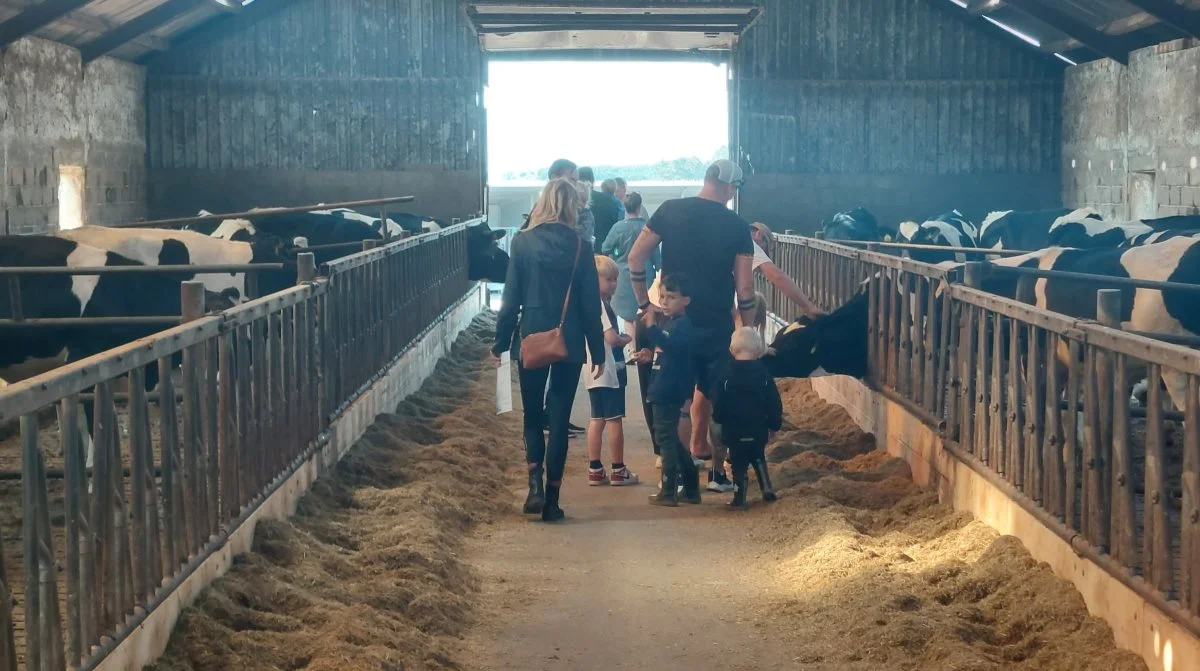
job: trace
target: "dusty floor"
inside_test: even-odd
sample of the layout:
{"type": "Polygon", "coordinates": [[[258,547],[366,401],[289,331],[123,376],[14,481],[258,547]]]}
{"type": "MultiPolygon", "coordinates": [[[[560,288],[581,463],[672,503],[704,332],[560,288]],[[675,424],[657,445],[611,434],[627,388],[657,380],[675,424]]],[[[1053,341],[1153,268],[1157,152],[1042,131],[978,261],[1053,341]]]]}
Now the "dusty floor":
{"type": "MultiPolygon", "coordinates": [[[[569,520],[556,526],[528,520],[518,514],[521,492],[519,413],[494,416],[494,376],[481,360],[488,338],[482,317],[420,392],[374,426],[331,477],[306,497],[296,519],[259,526],[254,552],[203,596],[178,627],[160,669],[795,669],[944,669],[1117,670],[1146,668],[1132,654],[1115,651],[1107,625],[1087,615],[1078,593],[1033,562],[1018,543],[942,506],[912,485],[906,466],[877,450],[840,409],[823,403],[803,381],[782,383],[789,424],[768,451],[781,501],[765,506],[752,483],[750,512],[726,510],[727,495],[705,493],[703,506],[662,509],[646,505],[657,475],[634,389],[630,394],[626,460],[644,481],[639,487],[586,487],[584,440],[574,439],[563,501],[569,520]]],[[[588,405],[580,392],[574,422],[583,425],[588,405]]]]}

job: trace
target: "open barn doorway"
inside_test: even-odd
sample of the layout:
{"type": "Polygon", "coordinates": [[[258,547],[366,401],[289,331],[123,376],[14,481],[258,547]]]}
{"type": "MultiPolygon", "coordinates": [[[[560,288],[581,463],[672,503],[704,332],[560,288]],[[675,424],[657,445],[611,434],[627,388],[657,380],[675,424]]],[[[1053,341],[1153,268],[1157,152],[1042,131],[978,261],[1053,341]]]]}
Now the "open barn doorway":
{"type": "Polygon", "coordinates": [[[650,212],[665,199],[696,193],[705,168],[712,160],[729,157],[728,70],[724,63],[609,61],[499,61],[490,63],[485,100],[487,111],[489,220],[494,227],[518,228],[546,182],[547,169],[555,159],[566,158],[594,169],[597,191],[605,179],[621,178],[642,195],[650,212]]]}
{"type": "Polygon", "coordinates": [[[738,95],[733,56],[739,38],[761,15],[758,3],[718,3],[677,0],[671,3],[615,2],[598,5],[568,2],[476,0],[463,5],[481,46],[488,55],[484,95],[486,171],[484,200],[491,226],[513,230],[521,225],[545,182],[549,165],[559,157],[593,168],[597,190],[606,178],[625,178],[629,189],[641,193],[651,214],[663,200],[697,193],[705,166],[716,158],[741,158],[736,144],[738,95]]]}

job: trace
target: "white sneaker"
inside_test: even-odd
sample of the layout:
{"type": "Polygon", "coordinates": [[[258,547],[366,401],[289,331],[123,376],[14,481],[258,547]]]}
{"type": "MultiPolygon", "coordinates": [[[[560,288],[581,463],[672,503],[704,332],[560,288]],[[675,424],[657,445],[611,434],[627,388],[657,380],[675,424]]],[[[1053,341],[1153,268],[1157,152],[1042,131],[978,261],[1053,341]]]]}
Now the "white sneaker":
{"type": "Polygon", "coordinates": [[[717,474],[713,477],[710,470],[710,479],[707,485],[706,489],[711,492],[726,493],[734,491],[736,487],[723,472],[717,474]]]}
{"type": "Polygon", "coordinates": [[[626,486],[639,484],[639,477],[626,467],[619,469],[613,470],[610,476],[610,482],[612,486],[626,486]]]}
{"type": "Polygon", "coordinates": [[[707,462],[704,460],[696,457],[692,457],[694,465],[699,469],[705,467],[707,462]]]}

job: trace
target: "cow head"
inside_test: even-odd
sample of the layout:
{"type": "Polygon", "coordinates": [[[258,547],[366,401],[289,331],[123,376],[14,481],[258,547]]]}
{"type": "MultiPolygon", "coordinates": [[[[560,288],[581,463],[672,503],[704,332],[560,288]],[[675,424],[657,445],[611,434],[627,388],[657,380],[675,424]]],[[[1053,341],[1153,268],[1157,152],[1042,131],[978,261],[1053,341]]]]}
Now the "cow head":
{"type": "Polygon", "coordinates": [[[509,260],[509,255],[498,246],[497,242],[505,237],[507,231],[491,229],[485,221],[467,227],[468,279],[473,280],[483,280],[491,282],[502,283],[506,278],[509,260]]]}
{"type": "Polygon", "coordinates": [[[773,377],[810,377],[828,374],[842,374],[862,379],[867,373],[868,311],[868,294],[864,292],[858,294],[844,305],[828,315],[814,320],[804,317],[796,320],[776,336],[763,360],[773,377]]]}
{"type": "Polygon", "coordinates": [[[880,229],[878,223],[874,215],[864,208],[860,207],[853,210],[836,214],[828,221],[822,223],[822,230],[826,240],[873,241],[881,240],[880,229]]]}

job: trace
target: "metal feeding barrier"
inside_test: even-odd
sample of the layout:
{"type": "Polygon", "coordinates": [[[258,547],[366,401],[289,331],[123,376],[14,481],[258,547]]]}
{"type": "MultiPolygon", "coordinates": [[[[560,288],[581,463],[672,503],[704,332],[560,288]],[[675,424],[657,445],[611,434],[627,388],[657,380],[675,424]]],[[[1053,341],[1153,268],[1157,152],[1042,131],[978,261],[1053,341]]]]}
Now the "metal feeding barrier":
{"type": "MultiPolygon", "coordinates": [[[[243,219],[252,220],[259,217],[286,214],[306,213],[313,211],[340,208],[353,209],[361,207],[380,206],[380,222],[386,222],[387,205],[414,202],[415,196],[396,196],[382,198],[301,206],[270,208],[231,213],[201,215],[134,222],[118,225],[122,228],[171,228],[209,221],[221,221],[225,219],[243,219]]],[[[382,226],[382,234],[387,237],[386,226],[382,226]]]]}
{"type": "Polygon", "coordinates": [[[184,324],[7,387],[0,395],[0,423],[18,421],[20,450],[0,444],[0,459],[20,460],[20,480],[0,479],[0,498],[20,512],[20,528],[0,528],[0,669],[93,669],[141,624],[327,439],[330,425],[357,396],[468,293],[466,223],[434,233],[377,246],[325,265],[317,277],[311,254],[300,257],[299,285],[213,315],[202,315],[200,282],[183,283],[184,324]],[[152,369],[159,379],[158,399],[180,399],[151,405],[144,381],[152,369]],[[88,431],[94,442],[93,466],[88,469],[80,431],[88,431]],[[127,412],[118,412],[116,385],[127,382],[127,412]],[[38,419],[53,407],[58,415],[51,428],[38,419]],[[176,359],[182,360],[178,385],[172,373],[176,359]]]}
{"type": "MultiPolygon", "coordinates": [[[[948,451],[1002,490],[1071,546],[1197,636],[1200,631],[1200,351],[1120,329],[1120,290],[1097,289],[1097,320],[1077,319],[1029,305],[1036,276],[1181,292],[1195,292],[1196,286],[1041,271],[1021,273],[1016,301],[981,291],[984,264],[967,264],[964,280],[941,268],[882,253],[806,238],[779,236],[775,260],[822,309],[833,310],[866,291],[868,384],[941,431],[948,451]],[[1147,406],[1136,413],[1129,408],[1129,387],[1144,376],[1149,381],[1147,406]]],[[[773,313],[788,318],[800,310],[761,277],[758,284],[773,313]]]]}

